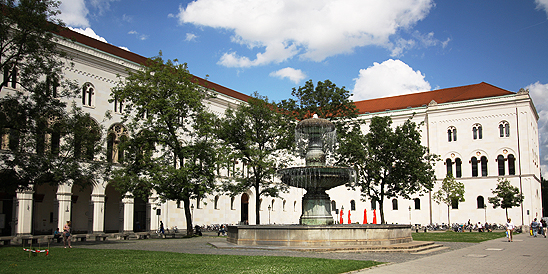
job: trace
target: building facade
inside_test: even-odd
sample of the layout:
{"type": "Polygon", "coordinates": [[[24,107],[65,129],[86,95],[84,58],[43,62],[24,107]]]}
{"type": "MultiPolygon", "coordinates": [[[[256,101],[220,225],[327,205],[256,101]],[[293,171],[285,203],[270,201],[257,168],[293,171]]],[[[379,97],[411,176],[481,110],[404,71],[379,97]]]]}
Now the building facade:
{"type": "MultiPolygon", "coordinates": [[[[503,223],[505,219],[504,209],[493,209],[487,200],[500,178],[506,178],[526,196],[521,207],[509,209],[509,214],[516,224],[529,224],[532,219],[541,215],[540,171],[537,114],[531,98],[526,91],[510,92],[485,83],[400,96],[355,102],[361,114],[360,118],[367,121],[376,115],[391,116],[396,126],[411,118],[420,125],[423,145],[443,159],[435,165],[437,181],[432,192],[437,190],[449,171],[465,186],[465,200],[450,211],[452,223],[476,222],[503,223]]],[[[49,234],[68,220],[72,220],[74,233],[132,232],[157,229],[160,221],[167,227],[186,227],[184,209],[174,201],[159,203],[154,192],[146,199],[126,198],[107,182],[98,179],[93,186],[83,190],[72,187],[69,182],[56,188],[46,185],[37,186],[31,190],[13,193],[0,193],[0,228],[3,235],[49,234]]],[[[59,35],[58,46],[70,56],[64,71],[66,78],[77,81],[82,88],[82,95],[75,103],[92,116],[95,123],[104,127],[106,159],[115,164],[119,159],[116,146],[127,134],[121,120],[123,104],[114,100],[110,103],[110,91],[129,70],[136,70],[145,62],[146,58],[68,30],[62,30],[59,35]],[[106,113],[110,113],[111,119],[106,119],[106,113]]],[[[192,203],[193,222],[198,225],[255,223],[255,207],[259,206],[262,223],[299,223],[303,189],[291,188],[279,198],[264,197],[259,205],[255,204],[255,194],[252,189],[234,197],[218,194],[192,203]]],[[[447,206],[432,202],[430,191],[409,199],[397,198],[384,203],[385,218],[388,223],[439,224],[447,222],[447,206]]],[[[373,222],[373,213],[380,206],[341,185],[327,192],[332,199],[333,217],[338,221],[340,209],[344,207],[344,223],[348,222],[349,214],[352,223],[362,223],[366,213],[368,222],[373,222]]],[[[217,97],[207,102],[210,111],[221,116],[226,109],[246,102],[249,96],[197,77],[202,86],[213,89],[217,97]]],[[[3,153],[9,153],[9,147],[2,147],[3,153]]],[[[9,86],[2,90],[16,88],[9,86]]],[[[219,176],[227,176],[222,171],[219,176]]],[[[237,163],[243,169],[243,163],[237,163]]]]}

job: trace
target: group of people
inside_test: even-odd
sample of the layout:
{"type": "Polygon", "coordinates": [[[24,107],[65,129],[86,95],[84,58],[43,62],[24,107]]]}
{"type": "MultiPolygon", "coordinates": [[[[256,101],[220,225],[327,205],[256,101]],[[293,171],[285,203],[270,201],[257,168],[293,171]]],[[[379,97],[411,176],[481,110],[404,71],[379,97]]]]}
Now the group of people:
{"type": "Polygon", "coordinates": [[[71,243],[71,227],[72,225],[71,221],[67,221],[63,228],[63,232],[61,233],[58,227],[54,233],[54,238],[57,239],[63,237],[64,248],[67,248],[67,243],[69,248],[72,248],[71,243]]]}
{"type": "Polygon", "coordinates": [[[540,235],[545,237],[546,239],[546,229],[545,229],[547,225],[546,221],[543,219],[540,220],[540,222],[537,222],[537,218],[534,218],[533,222],[531,224],[531,234],[533,237],[537,237],[537,235],[540,235]]]}

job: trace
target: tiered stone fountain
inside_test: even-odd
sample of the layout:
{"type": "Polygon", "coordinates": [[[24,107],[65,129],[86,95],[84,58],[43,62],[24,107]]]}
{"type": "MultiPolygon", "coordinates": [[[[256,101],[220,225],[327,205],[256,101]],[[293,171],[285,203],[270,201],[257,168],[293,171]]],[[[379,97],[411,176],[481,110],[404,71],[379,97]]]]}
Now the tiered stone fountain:
{"type": "Polygon", "coordinates": [[[339,224],[335,225],[331,212],[330,196],[325,192],[330,189],[353,181],[355,177],[355,171],[351,168],[330,166],[326,164],[328,158],[333,151],[336,138],[335,126],[329,121],[315,116],[310,119],[305,119],[298,124],[295,131],[296,137],[296,143],[300,153],[306,159],[306,167],[295,167],[279,170],[278,173],[283,183],[293,187],[304,188],[306,192],[302,199],[302,214],[298,225],[244,225],[228,227],[228,242],[239,245],[250,246],[282,246],[305,247],[325,247],[383,245],[412,242],[410,225],[405,225],[339,224]]]}

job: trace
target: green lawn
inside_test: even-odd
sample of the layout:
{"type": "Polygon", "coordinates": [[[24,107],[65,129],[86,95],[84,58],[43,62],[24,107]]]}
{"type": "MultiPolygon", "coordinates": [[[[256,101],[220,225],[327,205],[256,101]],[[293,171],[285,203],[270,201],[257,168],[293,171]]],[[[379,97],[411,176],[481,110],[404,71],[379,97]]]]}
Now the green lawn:
{"type": "Polygon", "coordinates": [[[413,240],[420,241],[430,241],[453,242],[468,242],[477,243],[485,241],[504,237],[506,236],[505,232],[481,232],[483,233],[475,232],[458,232],[449,231],[445,232],[429,232],[425,233],[421,232],[417,233],[412,233],[413,240]]]}
{"type": "Polygon", "coordinates": [[[78,248],[66,249],[57,247],[51,248],[48,257],[44,254],[30,255],[20,247],[1,247],[0,252],[0,273],[96,273],[216,273],[341,273],[370,267],[382,263],[370,261],[338,260],[295,257],[262,256],[207,255],[128,250],[102,250],[78,248]]]}

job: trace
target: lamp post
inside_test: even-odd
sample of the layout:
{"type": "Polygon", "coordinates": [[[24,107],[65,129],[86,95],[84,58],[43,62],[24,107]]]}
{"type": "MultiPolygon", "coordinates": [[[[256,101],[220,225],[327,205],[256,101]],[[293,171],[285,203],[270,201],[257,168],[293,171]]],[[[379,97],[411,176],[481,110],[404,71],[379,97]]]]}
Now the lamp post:
{"type": "Polygon", "coordinates": [[[269,225],[271,222],[270,217],[270,213],[272,208],[270,204],[268,207],[269,215],[269,225]]]}
{"type": "Polygon", "coordinates": [[[410,205],[408,209],[409,209],[409,214],[410,226],[412,224],[411,213],[411,209],[412,209],[410,205]]]}
{"type": "Polygon", "coordinates": [[[191,222],[194,223],[193,220],[193,219],[194,213],[193,215],[194,206],[195,205],[191,204],[191,222]]]}

